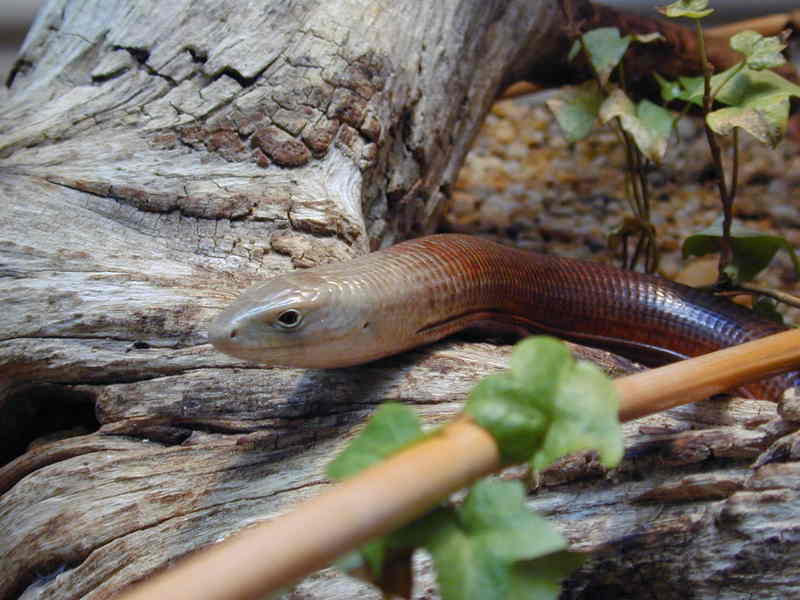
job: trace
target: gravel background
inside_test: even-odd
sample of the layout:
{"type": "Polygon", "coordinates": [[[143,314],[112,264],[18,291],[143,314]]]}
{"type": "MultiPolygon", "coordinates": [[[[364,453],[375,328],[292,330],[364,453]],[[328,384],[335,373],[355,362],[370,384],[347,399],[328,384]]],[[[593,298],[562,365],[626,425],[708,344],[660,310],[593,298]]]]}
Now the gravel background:
{"type": "MultiPolygon", "coordinates": [[[[614,262],[607,248],[607,236],[629,211],[624,192],[624,152],[609,128],[599,129],[586,140],[570,145],[564,139],[553,117],[543,104],[550,92],[497,102],[467,158],[453,194],[453,202],[442,229],[485,235],[514,245],[548,253],[614,262]]],[[[686,117],[679,124],[680,141],[674,138],[663,165],[653,168],[648,175],[652,196],[651,211],[662,256],[660,272],[675,279],[687,266],[679,251],[685,237],[710,225],[721,213],[709,152],[699,118],[686,117]]],[[[739,190],[735,207],[736,217],[748,227],[782,235],[794,246],[800,245],[800,156],[797,142],[785,139],[776,150],[765,147],[746,134],[741,134],[739,190]]],[[[786,289],[797,288],[790,260],[782,252],[761,283],[786,289]]],[[[715,276],[715,266],[700,265],[701,279],[715,276]]]]}

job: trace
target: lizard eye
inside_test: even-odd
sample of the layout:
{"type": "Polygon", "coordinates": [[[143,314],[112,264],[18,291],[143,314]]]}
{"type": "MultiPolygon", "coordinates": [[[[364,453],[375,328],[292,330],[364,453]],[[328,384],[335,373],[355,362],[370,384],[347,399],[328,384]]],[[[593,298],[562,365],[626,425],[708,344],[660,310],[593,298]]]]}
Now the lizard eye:
{"type": "Polygon", "coordinates": [[[302,315],[297,309],[287,309],[278,316],[275,324],[282,329],[292,329],[300,325],[302,321],[302,315]]]}

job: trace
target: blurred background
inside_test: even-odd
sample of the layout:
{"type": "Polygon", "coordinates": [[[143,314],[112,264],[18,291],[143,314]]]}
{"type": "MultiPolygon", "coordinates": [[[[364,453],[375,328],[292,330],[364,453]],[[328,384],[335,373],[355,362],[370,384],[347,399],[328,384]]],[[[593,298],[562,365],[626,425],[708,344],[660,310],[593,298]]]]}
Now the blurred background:
{"type": "MultiPolygon", "coordinates": [[[[718,12],[708,18],[708,22],[716,23],[740,20],[772,13],[787,12],[800,8],[800,2],[794,0],[709,0],[709,4],[718,12]]],[[[656,11],[654,7],[670,4],[673,0],[648,1],[636,0],[598,0],[599,3],[623,8],[651,16],[656,11]]]]}
{"type": "MultiPolygon", "coordinates": [[[[14,62],[17,51],[23,41],[25,34],[39,7],[45,0],[0,0],[0,81],[4,81],[14,62]]],[[[712,6],[717,9],[716,20],[738,20],[778,12],[785,12],[800,8],[800,0],[716,0],[711,0],[712,6]]],[[[621,7],[645,14],[653,14],[655,6],[668,4],[671,0],[650,1],[636,0],[605,0],[600,3],[621,7]]]]}
{"type": "Polygon", "coordinates": [[[13,64],[18,50],[42,0],[0,0],[0,82],[4,83],[13,64]]]}

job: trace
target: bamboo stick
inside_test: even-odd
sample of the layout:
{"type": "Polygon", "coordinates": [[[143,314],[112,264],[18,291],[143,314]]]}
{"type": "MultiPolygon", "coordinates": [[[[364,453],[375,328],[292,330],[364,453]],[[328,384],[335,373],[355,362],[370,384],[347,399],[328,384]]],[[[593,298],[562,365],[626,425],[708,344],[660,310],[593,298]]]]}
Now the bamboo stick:
{"type": "Polygon", "coordinates": [[[620,398],[620,421],[627,421],[702,399],[774,373],[800,367],[800,329],[794,329],[753,341],[615,380],[615,384],[620,398]]]}
{"type": "MultiPolygon", "coordinates": [[[[441,499],[501,467],[499,452],[493,439],[487,432],[463,416],[444,428],[440,432],[298,506],[294,511],[248,529],[221,543],[196,553],[170,569],[146,581],[120,596],[120,600],[244,600],[257,599],[331,563],[335,558],[376,536],[384,534],[420,516],[441,499]]],[[[800,330],[791,330],[770,337],[620,379],[614,382],[620,395],[620,419],[628,420],[701,399],[777,371],[800,366],[800,330]]]]}

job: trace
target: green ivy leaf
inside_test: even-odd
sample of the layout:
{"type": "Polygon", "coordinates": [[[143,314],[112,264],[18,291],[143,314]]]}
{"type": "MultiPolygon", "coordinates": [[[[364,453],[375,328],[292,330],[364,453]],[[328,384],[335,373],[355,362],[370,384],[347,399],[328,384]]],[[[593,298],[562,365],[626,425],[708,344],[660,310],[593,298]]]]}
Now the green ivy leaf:
{"type": "Polygon", "coordinates": [[[679,77],[677,81],[670,81],[665,79],[656,73],[655,76],[659,84],[662,98],[665,102],[669,102],[673,100],[679,100],[692,103],[701,107],[703,106],[704,86],[704,80],[702,76],[698,77],[679,77]]]}
{"type": "Polygon", "coordinates": [[[741,31],[730,38],[730,45],[732,49],[745,55],[747,68],[758,70],[774,68],[785,64],[786,60],[782,53],[786,46],[779,37],[775,36],[766,37],[754,31],[741,31]]]}
{"type": "Polygon", "coordinates": [[[511,463],[529,460],[535,469],[542,469],[566,454],[591,448],[597,449],[604,464],[611,466],[616,465],[622,455],[621,435],[617,415],[617,399],[613,385],[607,377],[588,363],[576,363],[562,342],[537,335],[518,344],[512,356],[510,371],[483,379],[470,395],[464,411],[491,433],[497,442],[504,460],[511,463]]]}
{"type": "MultiPolygon", "coordinates": [[[[730,105],[740,105],[758,98],[764,98],[776,96],[800,96],[800,87],[772,71],[766,70],[754,70],[746,67],[739,70],[716,96],[717,101],[730,105]]],[[[728,78],[729,74],[738,68],[735,66],[712,77],[712,89],[716,90],[720,84],[728,78]]]]}
{"type": "Polygon", "coordinates": [[[658,82],[662,99],[666,104],[674,100],[682,100],[686,101],[684,88],[679,81],[671,81],[664,78],[658,73],[654,73],[654,76],[658,82]]]}
{"type": "Polygon", "coordinates": [[[788,97],[782,96],[771,98],[758,98],[741,107],[728,107],[711,112],[707,116],[707,121],[712,130],[721,135],[730,135],[737,126],[746,131],[762,143],[774,148],[780,143],[784,136],[787,127],[790,105],[788,97]]]}
{"type": "Polygon", "coordinates": [[[675,116],[672,112],[646,99],[642,99],[637,106],[637,116],[644,126],[651,130],[658,139],[668,140],[672,132],[675,116]]]}
{"type": "MultiPolygon", "coordinates": [[[[783,137],[787,128],[789,111],[789,97],[800,97],[800,87],[772,71],[751,69],[744,63],[740,63],[711,78],[711,89],[716,101],[729,106],[707,114],[707,121],[712,130],[722,135],[729,135],[735,127],[740,127],[761,141],[774,147],[783,137]]],[[[682,77],[675,81],[669,81],[656,75],[664,101],[681,100],[703,107],[704,82],[702,77],[682,77]]]]}
{"type": "Polygon", "coordinates": [[[542,470],[562,457],[577,452],[592,449],[596,450],[603,465],[609,467],[617,466],[623,455],[623,443],[618,417],[618,399],[612,381],[597,367],[590,362],[578,361],[552,400],[554,410],[552,423],[548,429],[540,449],[529,462],[534,470],[542,470]]]}
{"type": "Polygon", "coordinates": [[[432,555],[443,600],[504,600],[508,598],[524,598],[526,593],[537,585],[542,589],[548,589],[553,582],[558,582],[580,563],[576,560],[562,560],[566,543],[562,536],[543,518],[529,511],[524,504],[524,491],[520,483],[487,479],[476,484],[467,496],[463,505],[453,511],[441,510],[429,520],[428,529],[436,531],[424,545],[432,555]]]}
{"type": "Polygon", "coordinates": [[[636,106],[621,89],[615,88],[602,105],[599,112],[599,116],[602,122],[606,123],[612,119],[619,118],[622,128],[631,135],[640,151],[651,161],[660,163],[667,149],[667,143],[672,130],[673,116],[671,112],[647,100],[643,100],[636,106]]]}
{"type": "Polygon", "coordinates": [[[517,344],[510,358],[509,364],[513,382],[521,387],[526,396],[548,398],[553,396],[573,368],[575,361],[566,345],[559,340],[545,336],[535,336],[517,344]]]}
{"type": "MultiPolygon", "coordinates": [[[[704,88],[704,80],[703,76],[693,77],[679,77],[677,81],[666,80],[656,73],[655,76],[659,84],[662,98],[666,102],[677,100],[689,102],[703,108],[704,88]]],[[[746,82],[735,77],[728,79],[734,71],[742,69],[742,62],[727,70],[712,77],[711,82],[711,90],[716,91],[723,85],[727,93],[719,94],[717,100],[730,104],[735,103],[737,97],[741,95],[743,90],[742,84],[746,82]]]]}
{"type": "Polygon", "coordinates": [[[617,28],[606,27],[592,30],[582,35],[582,41],[591,62],[603,86],[607,83],[612,71],[620,62],[631,42],[631,36],[621,37],[617,28]]]}
{"type": "Polygon", "coordinates": [[[548,424],[548,417],[545,413],[546,407],[527,402],[529,396],[522,385],[507,373],[484,377],[472,391],[464,409],[482,426],[489,429],[501,449],[504,462],[511,464],[523,462],[531,456],[531,447],[538,447],[548,424]]]}
{"type": "MultiPolygon", "coordinates": [[[[787,128],[790,97],[800,97],[800,87],[769,70],[756,71],[746,67],[733,76],[717,95],[717,100],[731,106],[710,113],[707,117],[708,124],[716,132],[726,136],[734,127],[740,127],[761,141],[774,147],[782,138],[787,128]]],[[[726,80],[726,76],[731,70],[712,77],[712,90],[726,80]]]]}
{"type": "Polygon", "coordinates": [[[563,551],[532,560],[518,563],[512,569],[512,588],[507,600],[557,600],[561,595],[561,582],[582,564],[585,558],[582,554],[563,551]]]}
{"type": "Polygon", "coordinates": [[[552,338],[541,337],[527,340],[517,345],[511,359],[510,371],[486,377],[471,391],[464,410],[480,424],[490,430],[497,441],[506,463],[526,462],[545,434],[552,415],[549,401],[574,365],[574,360],[564,344],[552,338]]]}
{"type": "Polygon", "coordinates": [[[568,142],[574,142],[584,138],[590,133],[597,119],[599,108],[603,101],[603,95],[596,81],[588,81],[576,86],[564,86],[557,95],[546,101],[546,105],[553,113],[568,142]]]}
{"type": "Polygon", "coordinates": [[[413,410],[405,405],[394,403],[387,403],[380,406],[362,432],[328,466],[326,472],[331,479],[340,481],[357,473],[382,460],[401,449],[420,439],[424,436],[420,423],[413,410]]]}
{"type": "Polygon", "coordinates": [[[695,19],[699,19],[707,16],[713,13],[714,9],[708,9],[708,0],[679,0],[663,7],[657,7],[657,10],[666,16],[671,18],[684,17],[695,19]]]}
{"type": "MultiPolygon", "coordinates": [[[[800,275],[800,263],[794,249],[788,241],[782,237],[750,229],[734,222],[731,228],[732,262],[732,269],[729,273],[734,283],[751,280],[770,263],[778,250],[784,249],[788,252],[794,266],[796,275],[800,275]]],[[[683,257],[696,256],[702,256],[719,251],[722,234],[722,219],[720,218],[708,228],[687,238],[683,245],[683,257]]]]}
{"type": "Polygon", "coordinates": [[[505,481],[487,478],[475,484],[461,505],[455,511],[462,529],[466,532],[493,556],[505,562],[532,559],[565,549],[566,541],[548,521],[525,506],[525,493],[522,484],[517,481],[505,481]]]}
{"type": "Polygon", "coordinates": [[[636,42],[645,44],[665,40],[664,36],[658,32],[653,32],[645,34],[631,34],[621,38],[618,28],[599,28],[590,31],[574,41],[567,56],[568,63],[573,61],[580,52],[584,48],[602,84],[605,85],[614,69],[620,62],[631,42],[636,42]]]}

